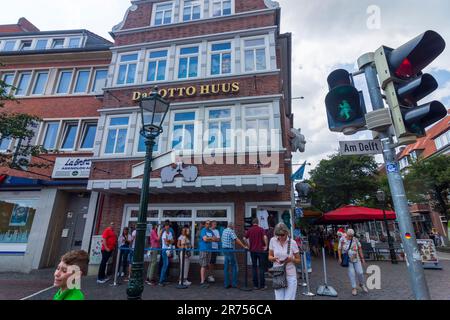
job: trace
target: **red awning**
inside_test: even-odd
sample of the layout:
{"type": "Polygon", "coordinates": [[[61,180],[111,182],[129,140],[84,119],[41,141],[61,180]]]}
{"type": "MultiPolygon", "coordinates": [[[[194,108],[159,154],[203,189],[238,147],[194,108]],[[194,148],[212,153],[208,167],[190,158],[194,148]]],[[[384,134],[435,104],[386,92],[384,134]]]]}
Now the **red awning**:
{"type": "MultiPolygon", "coordinates": [[[[341,223],[353,223],[378,220],[383,220],[384,218],[383,210],[349,205],[324,214],[318,223],[328,223],[332,224],[341,223]]],[[[396,220],[396,215],[394,211],[386,211],[386,220],[396,220]]]]}

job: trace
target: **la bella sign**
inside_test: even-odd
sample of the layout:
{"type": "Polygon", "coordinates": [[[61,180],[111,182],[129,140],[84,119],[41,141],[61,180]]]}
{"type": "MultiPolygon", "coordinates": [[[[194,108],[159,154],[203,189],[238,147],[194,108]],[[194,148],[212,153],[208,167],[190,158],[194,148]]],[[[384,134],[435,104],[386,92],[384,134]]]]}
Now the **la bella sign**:
{"type": "MultiPolygon", "coordinates": [[[[202,85],[181,87],[176,87],[164,89],[159,89],[159,94],[164,98],[176,98],[189,97],[210,95],[214,95],[236,93],[240,91],[240,82],[228,82],[224,83],[202,85]]],[[[152,93],[141,92],[137,91],[133,93],[133,101],[138,101],[139,99],[148,97],[152,93]]]]}

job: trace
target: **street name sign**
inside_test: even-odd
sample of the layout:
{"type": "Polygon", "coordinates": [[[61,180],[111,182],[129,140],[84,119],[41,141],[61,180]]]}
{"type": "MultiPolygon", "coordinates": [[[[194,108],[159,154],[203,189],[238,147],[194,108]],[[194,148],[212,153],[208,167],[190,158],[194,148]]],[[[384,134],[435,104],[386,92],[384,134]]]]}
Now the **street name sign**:
{"type": "Polygon", "coordinates": [[[359,140],[355,141],[340,141],[340,155],[365,155],[378,154],[382,154],[383,150],[382,144],[380,140],[359,140]]]}

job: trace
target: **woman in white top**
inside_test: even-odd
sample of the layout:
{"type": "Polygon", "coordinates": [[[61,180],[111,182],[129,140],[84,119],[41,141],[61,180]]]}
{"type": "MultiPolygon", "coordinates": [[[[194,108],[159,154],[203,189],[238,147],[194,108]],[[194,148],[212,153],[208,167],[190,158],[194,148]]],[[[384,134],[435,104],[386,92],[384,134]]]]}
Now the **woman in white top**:
{"type": "Polygon", "coordinates": [[[274,237],[270,240],[269,249],[269,261],[273,262],[273,267],[278,267],[285,264],[286,268],[287,288],[277,289],[275,291],[275,300],[295,300],[297,288],[297,273],[295,264],[300,264],[300,257],[298,245],[289,235],[289,229],[283,222],[276,225],[274,232],[274,237]],[[290,243],[290,251],[289,248],[289,241],[290,243]],[[287,254],[289,249],[289,255],[287,254]]]}
{"type": "MultiPolygon", "coordinates": [[[[190,286],[191,282],[187,280],[188,275],[189,271],[190,261],[191,251],[185,251],[185,255],[181,250],[180,257],[180,271],[179,284],[190,286]],[[182,275],[181,274],[183,257],[184,259],[184,267],[183,284],[181,279],[182,275]]],[[[188,227],[184,227],[181,234],[178,239],[177,247],[180,249],[190,249],[192,248],[190,238],[190,230],[188,227]]]]}

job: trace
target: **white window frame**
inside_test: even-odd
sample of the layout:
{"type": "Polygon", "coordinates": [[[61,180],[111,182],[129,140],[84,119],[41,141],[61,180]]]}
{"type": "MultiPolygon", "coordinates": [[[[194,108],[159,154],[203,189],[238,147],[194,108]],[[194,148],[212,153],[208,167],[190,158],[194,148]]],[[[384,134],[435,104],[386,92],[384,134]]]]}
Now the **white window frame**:
{"type": "Polygon", "coordinates": [[[184,154],[194,154],[196,151],[199,144],[197,137],[199,128],[198,128],[201,123],[199,120],[199,116],[198,109],[184,109],[180,110],[176,110],[171,112],[170,117],[170,121],[169,126],[170,130],[169,135],[168,148],[177,152],[181,152],[184,154]],[[172,145],[175,131],[174,126],[181,124],[186,125],[193,124],[194,127],[193,148],[191,149],[184,149],[185,139],[183,131],[183,138],[182,143],[183,148],[179,149],[175,149],[172,145]],[[181,113],[190,113],[195,112],[195,120],[175,121],[175,115],[181,113]]]}
{"type": "Polygon", "coordinates": [[[44,146],[44,143],[48,128],[49,123],[58,123],[58,127],[54,144],[53,148],[47,149],[48,151],[52,151],[57,150],[59,144],[61,131],[62,129],[62,120],[58,119],[49,119],[43,121],[42,130],[41,135],[39,141],[41,142],[38,144],[44,146]]]}
{"type": "Polygon", "coordinates": [[[103,89],[106,85],[108,78],[108,68],[104,68],[98,67],[99,68],[94,68],[92,72],[91,73],[92,80],[90,85],[89,88],[89,92],[92,93],[102,93],[103,91],[103,89]],[[106,71],[105,84],[101,89],[100,91],[94,91],[95,82],[97,73],[99,71],[106,71]]]}
{"type": "Polygon", "coordinates": [[[143,82],[146,83],[150,83],[168,81],[168,72],[170,65],[170,60],[169,62],[170,54],[170,49],[168,46],[167,48],[153,49],[147,50],[146,52],[145,67],[145,72],[143,82]],[[156,80],[157,74],[156,72],[155,76],[155,80],[150,81],[146,80],[148,79],[149,69],[149,63],[153,61],[157,62],[157,70],[159,69],[159,65],[160,61],[164,60],[164,58],[150,58],[150,54],[154,52],[158,52],[159,51],[167,51],[167,55],[165,59],[166,61],[166,65],[164,77],[164,80],[156,80]]]}
{"type": "Polygon", "coordinates": [[[202,19],[203,19],[204,2],[201,0],[183,0],[182,3],[182,5],[180,5],[180,22],[185,22],[198,21],[202,19]],[[193,10],[194,6],[192,4],[190,7],[190,19],[185,21],[184,18],[184,11],[186,3],[186,1],[196,1],[199,3],[200,9],[200,17],[197,19],[193,19],[193,10]]]}
{"type": "MultiPolygon", "coordinates": [[[[2,73],[1,77],[2,81],[5,81],[5,79],[7,75],[11,75],[13,76],[13,80],[11,84],[13,86],[14,86],[17,76],[17,72],[5,72],[3,73],[2,73]]],[[[12,88],[10,87],[8,92],[7,93],[7,94],[11,94],[12,88]]]]}
{"type": "Polygon", "coordinates": [[[82,69],[77,69],[75,73],[76,73],[75,79],[73,79],[74,83],[73,84],[73,94],[76,95],[83,95],[89,92],[90,84],[92,76],[92,69],[90,68],[83,69],[81,68],[82,69]],[[75,92],[75,91],[79,77],[81,72],[86,72],[86,70],[89,74],[88,75],[87,82],[86,86],[85,91],[81,92],[75,92]]]}
{"type": "Polygon", "coordinates": [[[79,136],[76,144],[77,150],[82,151],[91,151],[94,149],[95,145],[95,135],[94,138],[94,142],[92,148],[83,148],[81,147],[83,140],[83,138],[87,132],[87,126],[89,125],[96,124],[96,134],[98,131],[98,119],[87,119],[89,120],[85,120],[81,121],[79,129],[79,136]]]}
{"type": "Polygon", "coordinates": [[[158,2],[154,3],[152,9],[151,26],[160,26],[169,25],[174,23],[175,11],[175,1],[168,1],[164,2],[158,2]],[[162,23],[157,25],[156,22],[156,16],[157,10],[156,10],[158,5],[168,5],[166,4],[171,4],[172,6],[172,10],[171,8],[172,13],[171,18],[171,22],[166,24],[164,22],[164,13],[163,15],[163,19],[162,23]]]}
{"type": "Polygon", "coordinates": [[[209,3],[210,9],[210,17],[213,18],[223,17],[230,16],[235,14],[235,0],[231,0],[231,11],[230,15],[224,15],[223,12],[223,6],[224,8],[223,2],[226,0],[210,0],[210,5],[209,3]],[[217,2],[221,2],[221,15],[219,16],[213,16],[214,12],[214,3],[217,2]]]}
{"type": "Polygon", "coordinates": [[[135,51],[131,52],[119,53],[118,58],[116,66],[116,70],[114,80],[114,86],[120,87],[123,86],[127,86],[136,84],[138,81],[138,72],[140,60],[140,52],[139,51],[135,51]],[[135,73],[134,82],[132,83],[127,83],[127,79],[129,70],[129,64],[133,64],[131,63],[136,63],[136,69],[135,73]],[[117,83],[119,77],[120,67],[122,65],[127,65],[126,73],[125,77],[125,81],[122,85],[117,83]],[[125,62],[120,62],[122,57],[123,56],[127,55],[131,55],[133,54],[137,54],[137,60],[133,61],[134,62],[129,61],[125,62]]]}
{"type": "MultiPolygon", "coordinates": [[[[106,123],[105,128],[103,134],[103,145],[101,151],[102,149],[102,156],[107,157],[116,157],[121,155],[123,156],[127,155],[128,141],[130,134],[130,123],[132,118],[132,114],[118,114],[116,115],[110,115],[106,117],[106,123]],[[127,131],[125,141],[125,147],[123,153],[115,153],[117,152],[110,153],[106,153],[107,141],[107,136],[108,138],[109,131],[112,127],[113,128],[117,130],[117,132],[121,129],[125,129],[126,127],[127,131]],[[110,124],[111,119],[118,118],[123,118],[125,117],[129,118],[128,119],[128,124],[126,125],[116,125],[111,127],[109,124],[110,124]]],[[[113,150],[115,151],[117,144],[117,135],[116,138],[113,150]]]]}
{"type": "Polygon", "coordinates": [[[21,51],[28,51],[33,50],[34,46],[34,40],[32,39],[22,39],[21,41],[20,39],[20,44],[18,50],[21,51]],[[29,49],[23,49],[24,47],[24,43],[29,41],[30,45],[28,48],[29,49]]]}
{"type": "MultiPolygon", "coordinates": [[[[146,152],[145,151],[141,152],[138,151],[139,143],[139,141],[141,134],[140,135],[142,120],[141,121],[142,116],[141,113],[138,113],[136,119],[137,117],[137,122],[136,126],[134,143],[133,152],[136,155],[140,156],[144,156],[146,152]]],[[[162,134],[160,134],[156,139],[156,141],[158,148],[152,152],[154,155],[158,155],[162,153],[161,143],[162,141],[162,134]]]]}
{"type": "Polygon", "coordinates": [[[262,35],[242,38],[241,39],[241,71],[246,74],[250,73],[263,72],[267,71],[271,69],[270,64],[270,53],[269,36],[266,34],[262,35]],[[263,38],[265,43],[264,42],[264,46],[260,46],[250,47],[253,49],[254,53],[254,70],[248,71],[246,71],[246,67],[245,54],[247,48],[245,46],[245,41],[252,40],[260,39],[263,38]],[[266,49],[265,50],[266,62],[266,69],[264,70],[257,70],[256,67],[256,50],[262,48],[266,49]]]}
{"type": "Polygon", "coordinates": [[[450,143],[450,130],[449,130],[444,133],[440,135],[435,139],[435,143],[437,151],[439,151],[443,149],[449,145],[450,143]],[[445,141],[446,140],[448,141],[445,141]]]}
{"type": "Polygon", "coordinates": [[[74,79],[76,75],[76,70],[72,69],[59,69],[58,71],[58,75],[57,80],[55,84],[54,93],[56,95],[67,95],[72,93],[73,87],[74,79]],[[70,71],[72,73],[68,88],[67,92],[63,93],[58,93],[58,90],[62,75],[63,72],[68,72],[70,71]]]}
{"type": "Polygon", "coordinates": [[[14,96],[21,97],[28,96],[33,82],[33,70],[25,70],[18,72],[18,73],[16,81],[17,82],[15,86],[16,88],[16,90],[14,90],[14,96]],[[17,92],[19,88],[19,84],[22,78],[23,74],[29,74],[30,76],[28,83],[25,89],[23,94],[18,94],[17,92]]]}
{"type": "Polygon", "coordinates": [[[30,92],[31,97],[32,96],[41,96],[45,95],[46,90],[49,82],[50,71],[48,70],[36,70],[34,73],[34,75],[30,92]],[[44,88],[43,93],[33,93],[37,84],[37,81],[40,74],[44,74],[42,73],[47,73],[47,79],[44,85],[44,88]]]}
{"type": "Polygon", "coordinates": [[[4,49],[6,45],[6,43],[10,42],[14,42],[14,46],[12,50],[8,50],[8,52],[11,51],[16,51],[18,47],[18,44],[20,47],[20,42],[14,39],[4,39],[6,40],[2,40],[2,42],[1,51],[5,51],[4,49]]]}
{"type": "Polygon", "coordinates": [[[66,120],[61,122],[61,134],[59,138],[59,150],[64,151],[75,151],[77,147],[77,142],[79,134],[80,128],[80,124],[81,120],[76,120],[72,121],[70,120],[66,120]],[[76,125],[77,126],[75,134],[74,143],[72,148],[63,148],[63,145],[65,137],[68,132],[68,129],[69,125],[76,125]]]}
{"type": "Polygon", "coordinates": [[[235,51],[234,40],[230,39],[230,40],[217,41],[211,42],[208,43],[207,66],[208,70],[207,74],[211,77],[218,77],[227,76],[235,74],[235,51]],[[212,55],[214,54],[220,54],[221,56],[221,69],[219,74],[215,75],[212,74],[212,55]],[[231,72],[229,73],[223,73],[222,70],[222,54],[227,53],[229,52],[231,55],[231,72]],[[211,47],[215,44],[229,43],[228,42],[231,44],[231,48],[229,50],[213,51],[211,47]]]}
{"type": "Polygon", "coordinates": [[[35,41],[35,43],[33,47],[34,50],[44,50],[48,49],[49,45],[49,39],[47,38],[37,38],[35,41]],[[37,45],[39,41],[43,41],[46,40],[46,45],[44,49],[37,49],[37,45]]]}
{"type": "Polygon", "coordinates": [[[244,131],[244,138],[246,138],[242,140],[242,144],[243,149],[247,152],[255,152],[259,150],[271,150],[276,145],[276,141],[271,141],[272,136],[272,132],[275,128],[274,124],[273,109],[273,103],[262,103],[260,104],[249,104],[241,105],[241,113],[242,111],[241,117],[243,121],[242,127],[244,131]],[[257,139],[258,141],[256,146],[247,145],[247,120],[258,120],[258,128],[256,129],[257,139]],[[269,120],[269,127],[268,138],[270,142],[270,145],[260,145],[259,138],[259,120],[269,120]],[[260,115],[256,116],[246,116],[246,110],[249,108],[257,108],[260,107],[268,107],[268,116],[262,116],[260,115]]]}
{"type": "Polygon", "coordinates": [[[80,34],[80,36],[72,36],[68,38],[67,44],[67,48],[73,49],[74,48],[80,48],[82,45],[83,38],[80,34]],[[74,39],[79,39],[78,46],[74,47],[70,47],[70,41],[74,39]]]}
{"type": "MultiPolygon", "coordinates": [[[[174,79],[180,80],[197,79],[201,77],[202,69],[201,71],[202,59],[202,53],[201,55],[202,48],[202,44],[200,43],[195,44],[194,42],[194,44],[178,46],[176,50],[176,58],[175,56],[176,64],[174,79]],[[189,70],[188,68],[187,77],[185,78],[180,78],[179,75],[180,59],[183,57],[192,58],[190,57],[194,57],[197,55],[198,60],[197,71],[197,76],[195,77],[189,77],[189,70]],[[196,54],[185,54],[181,56],[181,50],[185,48],[190,48],[193,47],[198,47],[198,53],[196,54]]],[[[189,65],[189,59],[188,61],[188,67],[189,65]]]]}
{"type": "Polygon", "coordinates": [[[236,127],[235,122],[235,106],[222,106],[218,107],[209,107],[205,108],[205,121],[204,132],[209,132],[209,124],[212,122],[217,122],[221,123],[230,121],[231,139],[231,145],[223,149],[222,144],[224,137],[221,137],[221,140],[219,142],[219,147],[215,148],[209,148],[209,134],[203,137],[206,138],[206,142],[204,139],[204,151],[209,152],[214,151],[218,153],[230,151],[235,150],[235,136],[232,134],[236,127]],[[230,118],[210,119],[209,116],[209,111],[218,110],[222,110],[225,109],[230,109],[230,118]]]}
{"type": "Polygon", "coordinates": [[[56,37],[51,39],[50,49],[58,50],[66,48],[66,38],[64,37],[56,37]],[[54,47],[56,39],[57,40],[63,40],[63,44],[62,48],[56,48],[54,47]]]}

